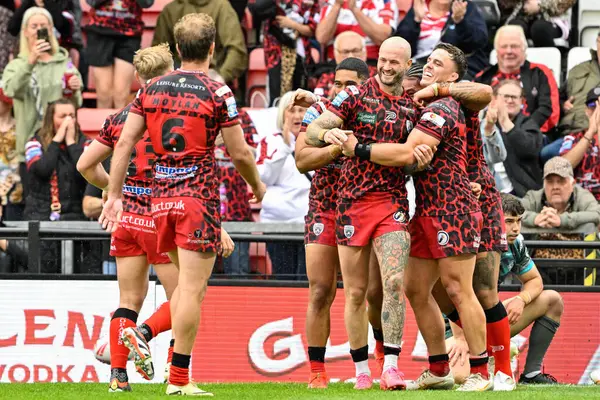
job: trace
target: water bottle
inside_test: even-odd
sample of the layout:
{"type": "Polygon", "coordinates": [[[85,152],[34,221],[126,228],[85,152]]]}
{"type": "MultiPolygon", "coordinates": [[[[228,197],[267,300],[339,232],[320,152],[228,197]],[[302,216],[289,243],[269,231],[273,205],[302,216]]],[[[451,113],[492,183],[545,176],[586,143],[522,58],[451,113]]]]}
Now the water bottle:
{"type": "Polygon", "coordinates": [[[69,98],[73,96],[74,91],[70,88],[68,83],[71,78],[71,77],[75,75],[76,69],[72,61],[72,60],[69,59],[65,72],[62,79],[63,97],[69,98]]]}
{"type": "Polygon", "coordinates": [[[222,217],[225,217],[227,213],[228,207],[228,200],[226,187],[224,183],[221,183],[219,187],[220,205],[220,213],[222,217]]]}

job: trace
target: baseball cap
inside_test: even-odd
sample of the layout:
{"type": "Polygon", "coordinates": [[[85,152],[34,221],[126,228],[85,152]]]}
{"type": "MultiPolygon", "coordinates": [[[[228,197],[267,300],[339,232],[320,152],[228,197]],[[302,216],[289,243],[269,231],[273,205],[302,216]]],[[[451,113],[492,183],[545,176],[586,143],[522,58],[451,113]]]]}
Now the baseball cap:
{"type": "Polygon", "coordinates": [[[586,105],[589,107],[593,107],[595,106],[595,102],[600,98],[600,87],[595,87],[588,92],[586,99],[586,105]]]}
{"type": "Polygon", "coordinates": [[[546,162],[544,166],[544,171],[543,176],[544,180],[547,176],[555,174],[565,178],[574,176],[572,166],[570,162],[566,159],[562,157],[558,156],[553,158],[546,162]]]}

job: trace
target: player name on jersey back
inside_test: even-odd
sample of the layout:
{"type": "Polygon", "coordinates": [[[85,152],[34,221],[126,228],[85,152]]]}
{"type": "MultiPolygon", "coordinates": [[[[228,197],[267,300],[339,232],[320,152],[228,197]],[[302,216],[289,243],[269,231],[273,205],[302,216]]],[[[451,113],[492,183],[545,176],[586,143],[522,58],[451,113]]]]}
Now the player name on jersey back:
{"type": "Polygon", "coordinates": [[[235,99],[229,87],[210,79],[203,72],[177,70],[149,82],[145,88],[140,91],[133,104],[131,112],[144,117],[149,134],[157,156],[155,164],[155,177],[153,195],[157,197],[178,197],[182,196],[195,197],[218,201],[218,179],[214,154],[215,140],[221,129],[238,124],[238,114],[235,99]]]}

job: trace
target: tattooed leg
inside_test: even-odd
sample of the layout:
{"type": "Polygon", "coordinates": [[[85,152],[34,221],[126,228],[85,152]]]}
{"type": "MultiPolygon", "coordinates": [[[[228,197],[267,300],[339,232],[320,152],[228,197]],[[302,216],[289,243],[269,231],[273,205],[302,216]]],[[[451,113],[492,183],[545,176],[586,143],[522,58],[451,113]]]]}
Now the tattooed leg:
{"type": "Polygon", "coordinates": [[[436,260],[430,259],[425,259],[410,257],[406,273],[405,290],[414,312],[416,321],[420,331],[426,344],[430,355],[437,355],[446,354],[446,349],[444,337],[444,323],[441,312],[432,294],[432,289],[439,277],[439,268],[436,260]]]}
{"type": "Polygon", "coordinates": [[[408,232],[400,231],[385,234],[373,240],[375,253],[379,262],[381,273],[383,289],[382,318],[382,325],[385,343],[389,343],[399,346],[401,345],[405,320],[404,275],[404,271],[407,263],[410,250],[410,236],[408,232]]]}
{"type": "Polygon", "coordinates": [[[477,254],[476,263],[473,279],[473,288],[478,299],[484,310],[492,308],[499,302],[498,291],[498,286],[500,259],[500,253],[494,252],[485,252],[477,254]]]}
{"type": "Polygon", "coordinates": [[[368,324],[365,300],[368,286],[370,246],[360,247],[338,246],[338,250],[344,286],[345,302],[344,315],[345,325],[351,349],[354,350],[367,346],[368,338],[368,324]]]}

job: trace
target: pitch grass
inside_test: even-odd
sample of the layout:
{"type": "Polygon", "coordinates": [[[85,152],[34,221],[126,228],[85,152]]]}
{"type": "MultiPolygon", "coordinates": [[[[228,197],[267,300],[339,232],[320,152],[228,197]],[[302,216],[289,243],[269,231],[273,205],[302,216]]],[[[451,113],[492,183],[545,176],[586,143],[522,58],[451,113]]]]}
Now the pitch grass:
{"type": "MultiPolygon", "coordinates": [[[[317,391],[307,389],[305,384],[259,383],[261,384],[215,384],[199,385],[203,389],[213,392],[216,399],[289,400],[321,399],[334,400],[357,399],[381,399],[401,397],[403,399],[433,399],[437,400],[473,398],[478,399],[510,400],[521,399],[527,400],[558,399],[600,399],[600,386],[545,386],[541,387],[521,386],[514,392],[497,392],[475,393],[447,392],[383,392],[377,388],[366,391],[354,391],[351,384],[331,384],[327,390],[317,391]]],[[[165,385],[147,384],[133,384],[133,393],[107,393],[108,384],[80,384],[57,383],[55,384],[0,384],[0,399],[23,400],[33,399],[38,400],[88,399],[92,400],[113,399],[165,399],[165,385]]]]}

